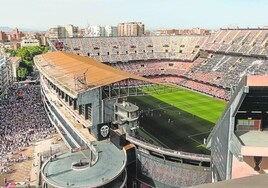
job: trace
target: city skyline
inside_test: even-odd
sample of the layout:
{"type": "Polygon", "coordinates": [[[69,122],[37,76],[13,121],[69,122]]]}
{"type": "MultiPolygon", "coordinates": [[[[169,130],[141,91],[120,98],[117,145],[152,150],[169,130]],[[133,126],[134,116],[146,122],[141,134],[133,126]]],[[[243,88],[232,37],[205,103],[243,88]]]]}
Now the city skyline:
{"type": "Polygon", "coordinates": [[[48,30],[51,26],[71,24],[81,27],[86,27],[88,24],[93,25],[116,25],[121,22],[141,21],[145,24],[145,28],[150,30],[167,28],[168,29],[179,29],[200,27],[201,28],[215,29],[231,27],[261,27],[268,25],[264,18],[268,16],[266,9],[268,6],[268,2],[261,0],[253,1],[247,0],[243,0],[230,1],[232,0],[218,1],[207,0],[199,1],[195,0],[181,1],[168,0],[164,1],[157,0],[153,1],[151,0],[143,1],[139,0],[135,1],[123,0],[80,0],[76,1],[68,0],[59,0],[55,1],[49,0],[44,1],[38,0],[29,0],[25,1],[15,0],[11,0],[7,3],[6,1],[1,4],[0,26],[4,26],[33,29],[42,30],[48,30]]]}

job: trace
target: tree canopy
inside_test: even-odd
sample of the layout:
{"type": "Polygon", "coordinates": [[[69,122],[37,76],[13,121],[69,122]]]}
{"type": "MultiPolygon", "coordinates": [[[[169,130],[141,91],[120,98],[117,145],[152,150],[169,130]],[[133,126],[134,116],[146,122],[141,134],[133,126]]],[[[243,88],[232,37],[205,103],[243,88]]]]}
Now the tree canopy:
{"type": "Polygon", "coordinates": [[[51,47],[46,47],[40,46],[42,47],[36,46],[31,46],[29,47],[24,47],[17,50],[9,49],[5,49],[5,52],[10,54],[12,56],[18,56],[22,59],[19,65],[19,67],[17,71],[18,79],[21,80],[25,80],[28,75],[30,75],[33,70],[33,64],[34,66],[33,60],[34,56],[44,53],[48,52],[50,48],[51,47]]]}

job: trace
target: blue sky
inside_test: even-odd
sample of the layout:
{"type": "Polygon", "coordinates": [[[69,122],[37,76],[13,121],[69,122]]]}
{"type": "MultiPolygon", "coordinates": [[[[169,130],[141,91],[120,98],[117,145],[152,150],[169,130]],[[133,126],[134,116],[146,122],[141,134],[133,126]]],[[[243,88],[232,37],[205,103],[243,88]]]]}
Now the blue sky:
{"type": "Polygon", "coordinates": [[[260,27],[268,25],[268,0],[0,0],[0,26],[7,26],[23,28],[42,29],[47,29],[52,26],[57,25],[64,25],[71,23],[80,27],[85,27],[87,23],[101,25],[116,25],[120,22],[137,21],[142,21],[145,25],[146,29],[177,28],[190,28],[197,27],[213,29],[217,29],[221,27],[237,26],[242,27],[260,27]]]}

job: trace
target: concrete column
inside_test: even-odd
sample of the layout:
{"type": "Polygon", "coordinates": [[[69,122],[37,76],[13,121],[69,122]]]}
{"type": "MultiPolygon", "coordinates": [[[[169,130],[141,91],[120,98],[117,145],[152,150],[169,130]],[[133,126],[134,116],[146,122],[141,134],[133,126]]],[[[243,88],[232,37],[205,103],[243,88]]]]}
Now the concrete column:
{"type": "Polygon", "coordinates": [[[60,90],[61,94],[61,98],[64,99],[64,92],[60,90]]]}
{"type": "Polygon", "coordinates": [[[85,108],[84,115],[85,119],[88,119],[88,108],[89,104],[85,104],[84,106],[85,108]]]}
{"type": "Polygon", "coordinates": [[[83,114],[82,113],[82,105],[79,105],[78,108],[79,115],[83,114]]]}
{"type": "Polygon", "coordinates": [[[68,102],[69,96],[66,94],[64,94],[65,102],[68,102]]]}
{"type": "Polygon", "coordinates": [[[77,99],[74,99],[73,104],[73,109],[76,110],[77,108],[77,99]]]}
{"type": "Polygon", "coordinates": [[[73,99],[70,97],[68,97],[69,106],[72,106],[73,102],[73,99]]]}

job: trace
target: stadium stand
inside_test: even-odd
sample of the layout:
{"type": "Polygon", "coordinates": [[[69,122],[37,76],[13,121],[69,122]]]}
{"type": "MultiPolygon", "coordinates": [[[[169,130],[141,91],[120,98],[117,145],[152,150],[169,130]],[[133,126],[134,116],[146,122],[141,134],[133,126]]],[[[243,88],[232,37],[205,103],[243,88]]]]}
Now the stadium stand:
{"type": "Polygon", "coordinates": [[[208,39],[208,42],[204,44],[201,48],[202,49],[209,51],[215,52],[219,51],[225,53],[231,53],[247,55],[252,56],[266,56],[266,52],[267,40],[268,30],[266,29],[261,29],[257,28],[259,29],[223,29],[216,33],[211,35],[208,39]]]}
{"type": "Polygon", "coordinates": [[[55,45],[56,42],[60,42],[64,43],[63,48],[65,51],[70,51],[74,53],[79,55],[88,56],[100,61],[112,63],[120,61],[123,62],[152,59],[180,59],[186,61],[193,61],[198,53],[197,49],[200,45],[202,41],[203,37],[193,36],[156,36],[152,37],[126,37],[92,38],[76,38],[54,39],[50,42],[55,45]]]}
{"type": "MultiPolygon", "coordinates": [[[[149,83],[149,79],[142,78],[134,79],[137,75],[149,78],[154,82],[172,83],[193,90],[224,100],[230,100],[232,94],[240,80],[247,74],[258,75],[267,74],[268,68],[267,56],[268,52],[267,42],[268,30],[264,29],[222,29],[209,36],[153,36],[131,37],[84,38],[49,39],[52,49],[70,52],[74,54],[55,52],[61,57],[56,61],[53,55],[45,57],[42,61],[35,61],[43,74],[41,78],[41,83],[44,89],[52,90],[64,101],[74,108],[75,113],[85,114],[85,118],[91,120],[90,132],[97,136],[101,135],[96,131],[101,119],[91,118],[92,113],[99,117],[99,107],[95,108],[91,106],[108,105],[108,102],[92,101],[98,105],[87,104],[82,94],[77,96],[81,104],[77,107],[71,96],[68,96],[70,87],[74,93],[81,89],[77,83],[94,83],[82,88],[85,92],[93,91],[86,96],[96,96],[92,86],[98,85],[103,89],[101,93],[104,97],[111,98],[111,87],[121,89],[127,86],[131,89],[134,85],[143,85],[144,81],[149,83]],[[74,81],[74,85],[70,86],[66,79],[61,80],[69,87],[61,87],[65,92],[61,92],[53,82],[46,78],[47,64],[53,59],[51,67],[58,66],[58,70],[63,70],[61,66],[68,69],[72,66],[77,68],[83,77],[77,77],[69,72],[63,76],[69,76],[69,80],[74,81]],[[105,70],[94,72],[94,67],[89,66],[93,62],[84,57],[89,57],[115,68],[105,66],[105,70]],[[62,64],[63,60],[62,55],[68,56],[67,61],[73,65],[62,64]],[[121,75],[123,80],[112,81],[111,79],[121,75]],[[106,73],[109,69],[113,70],[111,76],[106,73]],[[88,67],[88,71],[84,72],[84,67],[88,67]],[[98,78],[96,82],[92,81],[98,78]],[[81,57],[75,55],[86,56],[81,57]],[[123,70],[124,72],[115,69],[123,70]]],[[[132,183],[139,185],[146,185],[154,187],[183,187],[212,182],[210,163],[211,157],[164,148],[152,144],[151,140],[147,140],[137,135],[132,137],[126,134],[126,140],[139,147],[135,155],[137,164],[135,165],[137,179],[132,183]]],[[[74,139],[74,148],[86,145],[76,135],[85,133],[80,130],[76,133],[72,131],[73,127],[67,125],[62,121],[61,130],[74,139]]],[[[48,71],[53,73],[53,77],[57,76],[57,79],[61,79],[62,74],[59,74],[56,68],[52,68],[48,71]]],[[[113,174],[122,177],[118,182],[123,185],[121,181],[125,181],[124,172],[120,171],[113,174]]],[[[109,112],[108,107],[103,106],[104,114],[109,112]]],[[[240,123],[236,130],[245,130],[240,123]]],[[[47,98],[45,102],[49,100],[48,92],[42,92],[47,98]]],[[[123,163],[124,168],[125,155],[118,164],[123,163]]],[[[96,64],[99,69],[104,64],[96,64]]],[[[110,116],[102,116],[110,121],[110,116]]],[[[60,115],[50,109],[56,116],[60,115]]],[[[254,129],[251,124],[247,128],[254,129]]],[[[51,105],[57,108],[51,100],[51,105]]],[[[109,145],[105,141],[103,145],[109,145]]],[[[259,118],[255,121],[260,123],[259,118]]],[[[220,167],[225,168],[223,163],[220,167]]]]}
{"type": "Polygon", "coordinates": [[[75,54],[90,57],[119,69],[142,76],[148,77],[154,80],[162,82],[169,82],[201,92],[225,100],[229,100],[233,89],[245,74],[260,75],[267,73],[268,37],[268,29],[253,28],[241,29],[221,29],[217,32],[208,36],[154,36],[132,37],[87,38],[75,38],[53,39],[49,41],[54,50],[58,43],[62,43],[60,50],[70,51],[75,54]],[[199,57],[201,52],[208,52],[208,55],[203,58],[199,57]]]}
{"type": "Polygon", "coordinates": [[[188,187],[194,185],[202,184],[211,182],[211,172],[205,167],[194,166],[176,162],[172,161],[164,160],[160,158],[153,155],[146,154],[138,151],[137,160],[138,174],[137,175],[139,179],[146,182],[150,182],[150,178],[154,180],[150,186],[157,187],[162,187],[166,186],[177,187],[188,187]]]}

